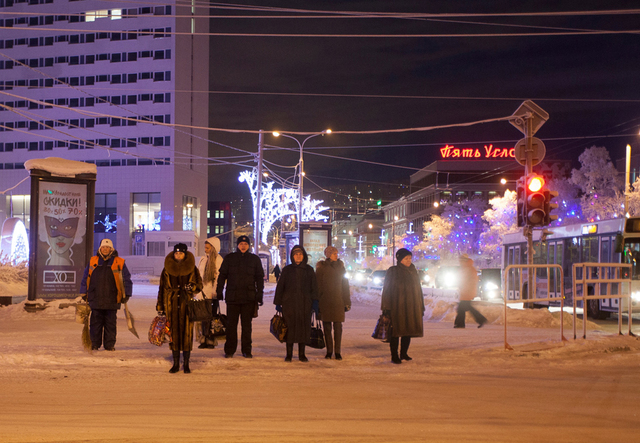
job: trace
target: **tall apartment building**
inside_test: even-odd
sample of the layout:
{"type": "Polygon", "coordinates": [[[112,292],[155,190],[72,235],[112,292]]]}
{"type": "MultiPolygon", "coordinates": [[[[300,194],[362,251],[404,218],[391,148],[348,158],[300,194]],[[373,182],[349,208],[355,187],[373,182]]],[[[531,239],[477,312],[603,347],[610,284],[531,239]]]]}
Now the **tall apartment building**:
{"type": "MultiPolygon", "coordinates": [[[[112,238],[121,255],[150,254],[148,248],[135,243],[148,231],[192,231],[202,240],[206,237],[207,190],[209,55],[207,8],[196,9],[170,1],[160,3],[87,0],[0,0],[0,192],[13,187],[28,175],[23,163],[30,158],[58,157],[93,163],[97,165],[95,243],[106,237],[112,238]]],[[[22,218],[29,227],[29,179],[0,197],[0,223],[12,214],[22,218]]]]}

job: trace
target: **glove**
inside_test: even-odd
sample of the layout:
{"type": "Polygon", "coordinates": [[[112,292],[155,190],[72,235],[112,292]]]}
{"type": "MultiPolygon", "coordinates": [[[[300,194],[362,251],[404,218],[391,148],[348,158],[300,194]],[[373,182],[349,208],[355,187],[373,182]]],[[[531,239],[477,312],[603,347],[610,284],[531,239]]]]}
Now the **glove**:
{"type": "Polygon", "coordinates": [[[167,315],[165,313],[163,310],[162,310],[157,310],[157,315],[162,317],[167,315]]]}
{"type": "Polygon", "coordinates": [[[277,312],[282,312],[282,305],[276,305],[275,308],[277,312]]]}
{"type": "Polygon", "coordinates": [[[351,305],[347,305],[346,307],[345,305],[345,312],[346,312],[350,311],[351,307],[351,305]]]}
{"type": "Polygon", "coordinates": [[[81,297],[82,301],[87,302],[87,294],[83,294],[85,295],[81,295],[81,297]]]}
{"type": "Polygon", "coordinates": [[[316,315],[320,314],[319,313],[319,301],[317,300],[313,300],[312,305],[312,310],[315,311],[316,315]]]}
{"type": "Polygon", "coordinates": [[[126,296],[122,299],[122,303],[126,304],[129,300],[132,297],[128,296],[126,296]]]}
{"type": "Polygon", "coordinates": [[[263,306],[263,293],[258,293],[256,299],[259,306],[263,306]]]}
{"type": "Polygon", "coordinates": [[[389,310],[384,310],[383,313],[383,315],[390,317],[391,315],[391,311],[389,310]]]}

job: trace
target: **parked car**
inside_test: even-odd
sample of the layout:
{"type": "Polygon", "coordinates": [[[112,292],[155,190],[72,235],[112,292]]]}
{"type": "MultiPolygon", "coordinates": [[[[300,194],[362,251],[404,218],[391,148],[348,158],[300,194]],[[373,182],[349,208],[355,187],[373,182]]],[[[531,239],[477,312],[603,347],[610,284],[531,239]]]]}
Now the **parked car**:
{"type": "Polygon", "coordinates": [[[386,274],[387,270],[376,270],[378,271],[373,271],[369,278],[369,287],[379,288],[383,287],[386,274]]]}
{"type": "Polygon", "coordinates": [[[482,300],[496,300],[502,298],[502,276],[500,268],[488,268],[480,270],[478,294],[482,300]]]}
{"type": "Polygon", "coordinates": [[[348,271],[346,276],[352,285],[367,286],[368,278],[372,271],[369,269],[364,268],[360,269],[348,271]]]}
{"type": "Polygon", "coordinates": [[[432,286],[431,283],[431,278],[429,274],[426,271],[422,270],[418,270],[418,274],[420,279],[421,285],[421,286],[425,287],[429,287],[432,286]]]}

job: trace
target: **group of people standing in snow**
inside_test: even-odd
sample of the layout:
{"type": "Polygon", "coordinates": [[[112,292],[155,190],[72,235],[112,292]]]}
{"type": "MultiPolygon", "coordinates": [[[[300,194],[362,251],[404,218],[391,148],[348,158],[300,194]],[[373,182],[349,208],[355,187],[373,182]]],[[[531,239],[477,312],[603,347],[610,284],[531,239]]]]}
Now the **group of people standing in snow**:
{"type": "MultiPolygon", "coordinates": [[[[172,252],[166,256],[160,280],[156,309],[159,315],[166,316],[170,324],[172,340],[170,346],[173,358],[171,373],[179,372],[181,351],[184,373],[190,373],[189,362],[194,340],[194,325],[187,314],[187,301],[192,298],[203,298],[211,302],[213,312],[219,312],[219,301],[225,300],[227,311],[226,340],[224,346],[225,358],[233,358],[238,346],[238,322],[242,329],[240,343],[243,357],[252,358],[252,321],[263,302],[264,274],[260,257],[249,252],[250,240],[246,235],[237,239],[237,250],[223,258],[219,255],[220,241],[214,237],[205,241],[205,254],[196,265],[194,256],[183,243],[176,244],[172,252]]],[[[323,324],[326,347],[326,359],[342,360],[342,336],[345,313],[351,309],[350,291],[344,264],[338,257],[338,249],[329,245],[324,252],[326,258],[318,262],[315,270],[308,263],[308,254],[302,246],[297,245],[292,248],[290,255],[291,264],[284,267],[277,279],[274,301],[276,311],[281,312],[287,326],[285,362],[292,362],[294,345],[298,344],[298,359],[306,363],[305,346],[311,334],[312,312],[323,324]]],[[[403,247],[396,252],[397,265],[388,268],[381,296],[381,310],[391,319],[390,342],[391,361],[396,365],[413,359],[407,354],[412,337],[423,337],[424,300],[418,272],[412,262],[412,253],[403,247]]],[[[114,350],[116,334],[115,315],[121,303],[131,297],[131,278],[123,259],[119,259],[109,240],[103,240],[96,257],[92,258],[82,282],[82,290],[92,309],[90,334],[93,350],[99,349],[103,342],[106,350],[114,350]]],[[[461,257],[461,265],[468,285],[461,289],[461,299],[455,324],[457,328],[464,327],[464,317],[469,309],[481,327],[487,320],[471,307],[469,300],[474,296],[475,269],[469,257],[461,257]]],[[[200,348],[213,348],[218,343],[209,333],[211,326],[209,322],[199,322],[195,328],[195,335],[200,348]]]]}

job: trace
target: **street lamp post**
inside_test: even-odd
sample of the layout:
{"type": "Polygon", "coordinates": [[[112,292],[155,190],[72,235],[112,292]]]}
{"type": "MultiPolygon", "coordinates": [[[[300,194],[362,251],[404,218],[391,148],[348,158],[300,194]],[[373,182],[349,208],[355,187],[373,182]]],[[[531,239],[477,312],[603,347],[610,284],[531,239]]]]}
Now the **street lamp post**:
{"type": "Polygon", "coordinates": [[[308,136],[301,142],[294,136],[283,133],[276,131],[272,133],[275,137],[281,136],[289,138],[295,140],[299,147],[299,197],[298,220],[298,229],[299,243],[301,240],[301,227],[302,217],[303,209],[302,211],[303,201],[303,178],[304,174],[303,163],[303,149],[306,142],[310,139],[319,136],[323,136],[332,132],[330,128],[319,133],[313,134],[308,136]]]}

